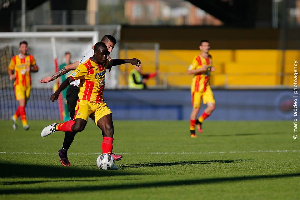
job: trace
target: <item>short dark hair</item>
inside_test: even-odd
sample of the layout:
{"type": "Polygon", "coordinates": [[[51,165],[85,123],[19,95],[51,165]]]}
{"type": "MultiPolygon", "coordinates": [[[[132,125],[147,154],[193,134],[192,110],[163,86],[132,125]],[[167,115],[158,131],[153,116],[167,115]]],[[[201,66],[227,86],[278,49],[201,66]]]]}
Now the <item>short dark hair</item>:
{"type": "Polygon", "coordinates": [[[200,43],[200,47],[204,41],[205,42],[209,43],[209,41],[207,40],[201,40],[200,43]]]}
{"type": "Polygon", "coordinates": [[[106,49],[107,51],[107,45],[106,47],[105,43],[101,42],[97,42],[94,47],[94,51],[101,50],[102,50],[106,49]]]}
{"type": "Polygon", "coordinates": [[[68,51],[67,52],[66,50],[65,55],[69,54],[70,55],[72,54],[68,51]]]}
{"type": "Polygon", "coordinates": [[[106,35],[101,39],[102,40],[100,41],[105,43],[110,41],[111,42],[115,44],[117,43],[115,37],[114,37],[111,35],[106,35]]]}
{"type": "Polygon", "coordinates": [[[26,44],[28,47],[28,42],[24,40],[25,41],[21,41],[19,45],[19,48],[22,44],[26,44]]]}

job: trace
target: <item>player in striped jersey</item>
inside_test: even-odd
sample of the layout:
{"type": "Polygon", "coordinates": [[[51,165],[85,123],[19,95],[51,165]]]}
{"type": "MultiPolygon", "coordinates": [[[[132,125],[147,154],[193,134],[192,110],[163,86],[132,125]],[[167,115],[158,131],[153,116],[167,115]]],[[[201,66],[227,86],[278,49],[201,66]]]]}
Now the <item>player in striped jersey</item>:
{"type": "Polygon", "coordinates": [[[31,90],[31,72],[38,72],[38,68],[35,61],[34,56],[27,54],[28,48],[28,43],[25,41],[21,41],[19,45],[19,49],[20,53],[12,57],[10,64],[8,68],[8,72],[11,81],[14,81],[14,87],[16,100],[20,103],[15,113],[12,117],[13,123],[13,129],[17,129],[16,122],[19,116],[20,116],[24,130],[29,130],[29,126],[27,122],[26,115],[25,107],[29,99],[31,90]]]}
{"type": "MultiPolygon", "coordinates": [[[[71,119],[73,119],[75,114],[75,108],[77,103],[79,90],[79,86],[80,80],[76,80],[72,82],[71,82],[69,88],[68,86],[67,95],[67,101],[68,107],[70,114],[71,119]]],[[[52,76],[43,78],[40,82],[43,83],[47,83],[56,79],[60,76],[72,70],[76,69],[79,65],[83,63],[91,57],[92,57],[94,53],[94,49],[92,49],[85,55],[84,55],[82,59],[71,64],[60,70],[52,76]]],[[[69,149],[74,140],[75,136],[75,134],[71,134],[67,132],[66,131],[64,141],[62,147],[58,152],[62,166],[70,166],[70,163],[67,156],[67,152],[69,149]]],[[[105,43],[107,47],[109,52],[111,53],[116,43],[116,39],[113,36],[109,35],[105,35],[101,40],[101,42],[105,43]]],[[[114,61],[113,65],[118,65],[126,63],[130,63],[139,67],[140,63],[141,63],[139,59],[134,58],[132,59],[114,59],[114,61]]],[[[122,157],[122,155],[118,155],[113,153],[111,154],[115,160],[120,160],[122,157]]],[[[108,55],[108,60],[112,60],[111,59],[108,55]]],[[[112,68],[108,68],[109,71],[112,68]]]]}
{"type": "Polygon", "coordinates": [[[214,71],[214,67],[212,65],[212,58],[209,52],[210,48],[210,44],[208,40],[202,40],[199,46],[201,53],[193,59],[192,63],[189,68],[188,73],[194,75],[192,81],[191,87],[192,103],[193,108],[190,117],[190,136],[193,138],[197,137],[195,130],[195,125],[197,125],[197,129],[201,134],[203,132],[202,128],[202,124],[205,119],[210,116],[215,109],[215,100],[210,85],[210,76],[212,71],[214,71]],[[204,104],[207,104],[207,108],[206,108],[201,116],[197,120],[197,116],[200,110],[201,102],[201,98],[204,104]]]}
{"type": "Polygon", "coordinates": [[[46,127],[42,130],[41,135],[43,137],[47,136],[57,131],[71,132],[72,135],[85,129],[88,119],[91,114],[94,114],[94,120],[96,124],[102,131],[103,136],[102,149],[102,153],[106,153],[111,154],[113,146],[113,138],[114,130],[111,112],[104,100],[103,96],[103,92],[105,85],[105,77],[106,69],[113,65],[119,64],[118,58],[117,61],[111,60],[110,65],[107,65],[107,57],[109,53],[105,44],[99,41],[94,48],[94,55],[84,63],[80,64],[62,84],[56,92],[49,98],[53,101],[57,100],[60,92],[71,82],[75,80],[80,80],[80,91],[78,95],[79,97],[76,108],[75,119],[62,123],[55,123],[46,127]]]}

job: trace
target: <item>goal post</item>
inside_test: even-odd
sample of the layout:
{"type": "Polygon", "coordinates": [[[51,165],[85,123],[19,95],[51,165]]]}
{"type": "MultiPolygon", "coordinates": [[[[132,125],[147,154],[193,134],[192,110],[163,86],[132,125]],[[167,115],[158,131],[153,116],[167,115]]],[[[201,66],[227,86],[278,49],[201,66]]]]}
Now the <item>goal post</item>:
{"type": "Polygon", "coordinates": [[[71,61],[73,62],[82,58],[99,40],[99,31],[87,31],[85,32],[18,32],[0,33],[0,89],[1,93],[0,98],[0,119],[10,119],[17,107],[17,103],[15,99],[13,84],[9,79],[7,71],[12,56],[19,54],[19,43],[24,40],[28,42],[28,53],[34,56],[37,64],[39,67],[39,72],[31,74],[32,89],[30,99],[28,102],[26,111],[28,119],[61,119],[61,110],[59,107],[58,103],[53,103],[49,100],[55,81],[45,84],[41,84],[40,80],[45,77],[50,76],[57,70],[59,65],[64,62],[64,55],[67,51],[71,53],[72,57],[71,61]]]}
{"type": "MultiPolygon", "coordinates": [[[[98,32],[94,31],[88,32],[24,32],[20,33],[15,32],[9,33],[0,33],[0,50],[7,48],[9,48],[11,53],[10,57],[19,53],[18,50],[18,46],[20,41],[25,40],[28,42],[28,53],[33,55],[35,57],[37,64],[40,68],[40,71],[32,77],[32,88],[39,88],[43,87],[49,88],[54,85],[48,84],[40,84],[36,79],[40,80],[42,78],[55,72],[55,59],[52,58],[57,57],[59,63],[63,62],[64,54],[67,50],[71,53],[72,57],[72,61],[78,60],[86,54],[99,39],[98,32]]],[[[7,68],[8,66],[1,66],[1,68],[7,68]]]]}

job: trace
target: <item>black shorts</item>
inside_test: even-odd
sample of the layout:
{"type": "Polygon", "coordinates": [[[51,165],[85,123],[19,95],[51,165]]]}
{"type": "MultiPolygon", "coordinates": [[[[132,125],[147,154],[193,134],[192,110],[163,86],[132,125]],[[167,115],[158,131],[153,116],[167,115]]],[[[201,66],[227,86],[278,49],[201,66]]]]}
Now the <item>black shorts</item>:
{"type": "Polygon", "coordinates": [[[74,85],[69,85],[69,87],[68,87],[66,96],[68,108],[70,114],[70,118],[73,119],[75,114],[75,108],[77,103],[79,90],[79,87],[73,86],[74,85]]]}

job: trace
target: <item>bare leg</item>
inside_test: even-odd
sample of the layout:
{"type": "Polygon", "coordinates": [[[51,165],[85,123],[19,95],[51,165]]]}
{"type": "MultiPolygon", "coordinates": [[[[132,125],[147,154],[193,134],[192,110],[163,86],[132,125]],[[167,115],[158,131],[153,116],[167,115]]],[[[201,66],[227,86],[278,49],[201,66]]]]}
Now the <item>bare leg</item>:
{"type": "Polygon", "coordinates": [[[205,110],[206,113],[210,115],[215,109],[215,104],[213,103],[207,103],[207,108],[205,110]]]}
{"type": "Polygon", "coordinates": [[[97,125],[102,131],[103,135],[103,137],[108,137],[113,138],[114,130],[114,128],[112,118],[112,114],[107,114],[109,115],[106,115],[100,119],[98,120],[97,125]]]}

